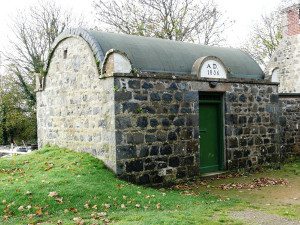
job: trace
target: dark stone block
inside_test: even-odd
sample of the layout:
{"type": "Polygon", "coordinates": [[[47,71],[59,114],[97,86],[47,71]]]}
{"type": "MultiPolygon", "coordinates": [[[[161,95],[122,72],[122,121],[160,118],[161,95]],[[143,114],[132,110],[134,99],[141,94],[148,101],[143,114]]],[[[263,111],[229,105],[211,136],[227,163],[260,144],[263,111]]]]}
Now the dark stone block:
{"type": "Polygon", "coordinates": [[[245,147],[243,146],[247,146],[247,140],[243,138],[241,139],[240,140],[240,146],[245,147]]]}
{"type": "Polygon", "coordinates": [[[176,178],[181,179],[186,177],[186,169],[184,168],[178,168],[177,171],[176,178]]]}
{"type": "Polygon", "coordinates": [[[153,127],[157,127],[158,126],[158,122],[157,119],[150,119],[150,126],[153,127]]]}
{"type": "Polygon", "coordinates": [[[238,147],[238,139],[235,137],[230,137],[228,140],[229,148],[234,148],[238,147]]]}
{"type": "Polygon", "coordinates": [[[272,145],[267,148],[268,154],[275,153],[276,151],[276,146],[274,145],[272,145]]]}
{"type": "Polygon", "coordinates": [[[142,110],[144,113],[155,114],[156,112],[155,108],[148,106],[146,106],[142,108],[142,110]]]}
{"type": "Polygon", "coordinates": [[[181,165],[184,166],[194,165],[194,156],[190,156],[182,158],[181,159],[181,165]]]}
{"type": "Polygon", "coordinates": [[[243,134],[243,128],[239,127],[237,128],[235,128],[235,133],[236,135],[240,135],[243,134]]]}
{"type": "Polygon", "coordinates": [[[151,134],[146,134],[145,137],[145,142],[148,143],[152,143],[156,141],[156,136],[151,134]]]}
{"type": "Polygon", "coordinates": [[[198,142],[197,140],[191,140],[187,142],[187,152],[190,153],[194,153],[198,152],[199,149],[198,142]]]}
{"type": "Polygon", "coordinates": [[[287,121],[286,117],[282,116],[279,117],[279,122],[280,126],[286,126],[287,122],[287,121]]]}
{"type": "Polygon", "coordinates": [[[139,156],[141,157],[145,157],[149,156],[149,147],[147,146],[143,146],[140,151],[139,156]]]}
{"type": "Polygon", "coordinates": [[[229,93],[227,96],[227,101],[230,102],[237,102],[237,95],[233,93],[229,93]]]}
{"type": "Polygon", "coordinates": [[[273,103],[278,103],[279,101],[279,99],[278,94],[271,94],[270,98],[270,102],[273,103]]]}
{"type": "Polygon", "coordinates": [[[116,91],[115,94],[115,101],[129,101],[132,97],[132,93],[130,92],[116,91]]]}
{"type": "Polygon", "coordinates": [[[169,166],[172,167],[178,167],[180,163],[179,157],[170,157],[169,160],[169,166]]]}
{"type": "Polygon", "coordinates": [[[131,121],[130,117],[117,117],[116,120],[116,129],[124,129],[132,127],[131,122],[131,121]]]}
{"type": "Polygon", "coordinates": [[[137,120],[137,126],[143,128],[147,127],[148,125],[148,121],[147,117],[139,117],[137,120]]]}
{"type": "Polygon", "coordinates": [[[161,183],[163,183],[163,179],[164,180],[162,176],[156,175],[152,178],[152,182],[156,184],[161,183]]]}
{"type": "Polygon", "coordinates": [[[180,111],[182,113],[192,113],[192,109],[188,107],[182,107],[180,111]]]}
{"type": "Polygon", "coordinates": [[[155,156],[158,155],[159,151],[159,147],[157,146],[152,146],[150,149],[150,154],[151,156],[155,156]]]}
{"type": "Polygon", "coordinates": [[[248,140],[248,146],[252,146],[254,143],[253,137],[250,137],[248,140]]]}
{"type": "Polygon", "coordinates": [[[174,96],[177,101],[182,101],[183,97],[183,94],[180,92],[176,92],[174,96]]]}
{"type": "Polygon", "coordinates": [[[243,94],[242,93],[239,97],[239,101],[242,102],[246,102],[247,99],[245,95],[243,94]]]}
{"type": "Polygon", "coordinates": [[[123,112],[127,112],[125,111],[132,113],[137,113],[139,108],[139,104],[130,102],[125,102],[127,103],[123,103],[123,112]]]}
{"type": "Polygon", "coordinates": [[[134,97],[135,100],[144,101],[146,101],[148,99],[147,96],[148,95],[144,95],[136,94],[134,97]]]}
{"type": "Polygon", "coordinates": [[[257,102],[261,102],[262,98],[259,96],[257,96],[256,99],[257,102]]]}
{"type": "Polygon", "coordinates": [[[151,101],[160,101],[161,99],[160,95],[157,93],[151,93],[150,96],[151,101]]]}
{"type": "Polygon", "coordinates": [[[245,116],[239,116],[239,124],[243,124],[247,123],[247,117],[245,116]]]}
{"type": "Polygon", "coordinates": [[[124,174],[126,175],[121,175],[120,178],[121,179],[128,182],[132,183],[136,183],[136,176],[134,175],[124,174]]]}
{"type": "Polygon", "coordinates": [[[122,146],[117,146],[116,150],[117,152],[117,156],[118,160],[123,159],[127,159],[136,158],[137,154],[136,147],[134,146],[128,145],[124,145],[122,146]]]}
{"type": "Polygon", "coordinates": [[[176,118],[173,123],[175,126],[184,126],[185,122],[184,118],[180,117],[181,118],[176,118]]]}
{"type": "Polygon", "coordinates": [[[127,134],[127,143],[130,144],[140,144],[144,143],[144,134],[140,133],[131,133],[127,134]]]}
{"type": "Polygon", "coordinates": [[[162,100],[166,102],[171,102],[173,98],[173,95],[168,93],[164,93],[162,96],[162,100]]]}
{"type": "Polygon", "coordinates": [[[244,157],[248,157],[250,155],[250,151],[251,150],[248,149],[244,150],[243,155],[244,157]]]}
{"type": "Polygon", "coordinates": [[[169,108],[170,112],[171,113],[177,114],[179,111],[179,105],[174,105],[170,106],[170,110],[169,108]]]}
{"type": "Polygon", "coordinates": [[[187,115],[186,118],[186,126],[197,126],[199,121],[198,116],[199,115],[187,115]]]}
{"type": "Polygon", "coordinates": [[[268,128],[268,133],[270,134],[274,134],[275,133],[275,129],[273,128],[268,128]]]}
{"type": "Polygon", "coordinates": [[[146,184],[150,183],[150,178],[149,174],[144,174],[138,178],[138,183],[141,184],[146,184]]]}
{"type": "Polygon", "coordinates": [[[157,134],[157,141],[163,142],[167,141],[167,133],[163,131],[158,131],[157,134]]]}
{"type": "Polygon", "coordinates": [[[141,85],[141,84],[140,80],[129,80],[128,83],[129,88],[136,89],[140,89],[141,85]]]}
{"type": "Polygon", "coordinates": [[[187,168],[188,176],[190,177],[194,177],[198,175],[199,175],[199,168],[196,166],[188,166],[187,168]]]}
{"type": "Polygon", "coordinates": [[[162,146],[160,150],[160,154],[163,155],[168,155],[172,154],[172,147],[169,145],[164,145],[166,146],[162,146]]]}
{"type": "Polygon", "coordinates": [[[178,90],[177,84],[174,82],[172,82],[168,88],[170,90],[178,90]]]}
{"type": "Polygon", "coordinates": [[[117,131],[116,134],[116,144],[118,145],[122,143],[123,143],[123,132],[119,131],[117,131]]]}
{"type": "Polygon", "coordinates": [[[145,170],[154,170],[156,167],[156,163],[152,162],[145,165],[145,170]]]}
{"type": "Polygon", "coordinates": [[[142,88],[148,90],[146,89],[150,89],[153,88],[153,84],[152,84],[148,82],[144,82],[142,86],[142,88]]]}
{"type": "Polygon", "coordinates": [[[168,136],[168,140],[171,141],[177,140],[177,136],[175,132],[169,132],[168,136]]]}
{"type": "Polygon", "coordinates": [[[167,118],[163,118],[162,120],[162,124],[165,128],[166,127],[170,126],[170,122],[167,118]]]}
{"type": "Polygon", "coordinates": [[[135,160],[133,161],[127,162],[125,163],[126,167],[126,172],[130,173],[133,172],[138,172],[143,171],[143,161],[141,160],[135,160]]]}
{"type": "Polygon", "coordinates": [[[239,117],[235,114],[227,114],[226,117],[226,124],[231,124],[229,125],[237,124],[238,118],[239,117]]]}
{"type": "Polygon", "coordinates": [[[184,101],[189,102],[197,102],[199,98],[198,96],[198,92],[188,92],[184,94],[184,101]]]}
{"type": "Polygon", "coordinates": [[[165,167],[167,167],[167,163],[165,162],[158,162],[157,165],[157,169],[167,168],[165,167]]]}
{"type": "Polygon", "coordinates": [[[267,132],[265,127],[262,126],[259,128],[260,132],[261,135],[265,135],[266,133],[267,132]]]}
{"type": "Polygon", "coordinates": [[[243,152],[238,150],[235,150],[233,153],[234,160],[235,159],[237,159],[243,157],[243,152]]]}

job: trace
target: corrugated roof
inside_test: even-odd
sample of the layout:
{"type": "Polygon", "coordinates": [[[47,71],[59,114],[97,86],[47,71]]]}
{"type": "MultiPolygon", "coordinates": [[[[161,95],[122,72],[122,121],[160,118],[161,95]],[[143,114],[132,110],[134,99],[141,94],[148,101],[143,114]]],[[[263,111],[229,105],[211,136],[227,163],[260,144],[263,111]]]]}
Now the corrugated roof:
{"type": "Polygon", "coordinates": [[[110,33],[78,29],[80,30],[70,30],[59,37],[56,43],[69,36],[79,35],[85,39],[91,46],[96,56],[97,56],[101,62],[107,51],[114,49],[126,53],[131,62],[133,67],[143,72],[156,72],[163,73],[186,74],[190,74],[193,64],[198,58],[206,56],[215,56],[221,59],[230,72],[229,77],[239,78],[262,79],[264,78],[264,73],[256,62],[246,53],[238,49],[219,47],[214,47],[202,45],[162,39],[137,36],[131,35],[110,33]]]}

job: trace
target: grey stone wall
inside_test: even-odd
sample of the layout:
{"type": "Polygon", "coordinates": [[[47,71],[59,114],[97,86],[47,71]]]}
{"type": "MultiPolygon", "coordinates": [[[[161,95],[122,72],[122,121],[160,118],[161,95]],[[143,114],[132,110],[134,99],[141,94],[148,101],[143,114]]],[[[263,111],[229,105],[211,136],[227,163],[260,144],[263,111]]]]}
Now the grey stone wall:
{"type": "Polygon", "coordinates": [[[279,149],[278,143],[279,139],[278,126],[278,100],[277,87],[276,85],[246,84],[233,84],[228,92],[226,92],[225,113],[226,111],[225,120],[226,148],[228,169],[243,168],[247,168],[253,166],[253,164],[261,164],[267,162],[276,162],[279,158],[279,149]]]}
{"type": "Polygon", "coordinates": [[[104,161],[111,169],[115,170],[115,127],[113,79],[100,80],[98,71],[94,56],[87,43],[82,38],[69,38],[62,41],[55,50],[50,65],[46,79],[45,88],[42,92],[37,92],[37,109],[38,131],[38,142],[40,147],[46,144],[57,145],[61,147],[66,147],[78,151],[84,151],[90,153],[104,161]]]}
{"type": "Polygon", "coordinates": [[[288,157],[292,155],[300,154],[300,94],[290,95],[286,94],[282,94],[279,99],[280,105],[280,115],[279,119],[280,127],[280,131],[281,151],[284,158],[288,157]]]}
{"type": "Polygon", "coordinates": [[[280,82],[279,89],[279,93],[300,93],[300,78],[299,74],[300,68],[300,63],[299,59],[300,51],[300,35],[295,35],[293,36],[284,36],[268,64],[266,68],[267,76],[271,79],[270,77],[272,72],[275,68],[278,68],[279,82],[280,82]]]}
{"type": "Polygon", "coordinates": [[[115,78],[115,97],[117,160],[117,172],[124,179],[140,183],[161,183],[188,177],[192,177],[198,174],[199,157],[198,150],[198,92],[191,90],[191,86],[189,82],[179,82],[156,79],[145,79],[115,78]]]}
{"type": "Polygon", "coordinates": [[[225,144],[224,148],[225,160],[224,164],[230,169],[244,168],[257,163],[276,161],[279,155],[278,140],[278,104],[277,85],[261,83],[238,83],[220,82],[216,88],[210,88],[208,82],[204,80],[200,81],[175,80],[150,78],[115,78],[115,97],[117,160],[117,172],[122,178],[133,182],[144,183],[160,183],[189,178],[199,174],[199,143],[198,139],[199,133],[199,91],[218,92],[224,93],[225,127],[225,144]]]}

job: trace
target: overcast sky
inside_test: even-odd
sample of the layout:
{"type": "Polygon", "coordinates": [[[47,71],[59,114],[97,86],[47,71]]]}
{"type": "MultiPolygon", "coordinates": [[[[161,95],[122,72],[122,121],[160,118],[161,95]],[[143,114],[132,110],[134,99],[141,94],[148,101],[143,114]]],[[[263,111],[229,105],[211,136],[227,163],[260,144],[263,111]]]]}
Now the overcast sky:
{"type": "MultiPolygon", "coordinates": [[[[239,47],[243,42],[246,38],[249,33],[250,28],[253,23],[260,18],[261,14],[268,12],[275,9],[279,4],[281,0],[215,0],[220,7],[220,8],[226,16],[235,21],[235,23],[226,33],[227,41],[229,46],[235,47],[239,47]]],[[[9,26],[11,19],[17,15],[17,10],[25,8],[32,4],[36,4],[38,0],[10,0],[6,1],[2,1],[0,9],[0,28],[1,32],[0,39],[0,51],[7,45],[8,37],[12,35],[9,26]]],[[[94,15],[93,17],[92,0],[53,0],[64,8],[72,9],[73,13],[77,15],[82,15],[88,20],[93,22],[94,15]]]]}

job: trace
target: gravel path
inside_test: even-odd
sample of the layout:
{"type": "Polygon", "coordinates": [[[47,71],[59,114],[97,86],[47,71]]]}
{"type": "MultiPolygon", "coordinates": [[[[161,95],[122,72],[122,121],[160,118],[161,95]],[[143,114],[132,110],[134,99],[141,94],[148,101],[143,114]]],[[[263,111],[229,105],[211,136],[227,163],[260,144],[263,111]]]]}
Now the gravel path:
{"type": "Polygon", "coordinates": [[[235,211],[230,213],[230,214],[232,218],[241,220],[249,224],[268,225],[300,225],[300,221],[297,221],[284,218],[276,215],[270,214],[256,210],[247,210],[245,211],[235,211]]]}

